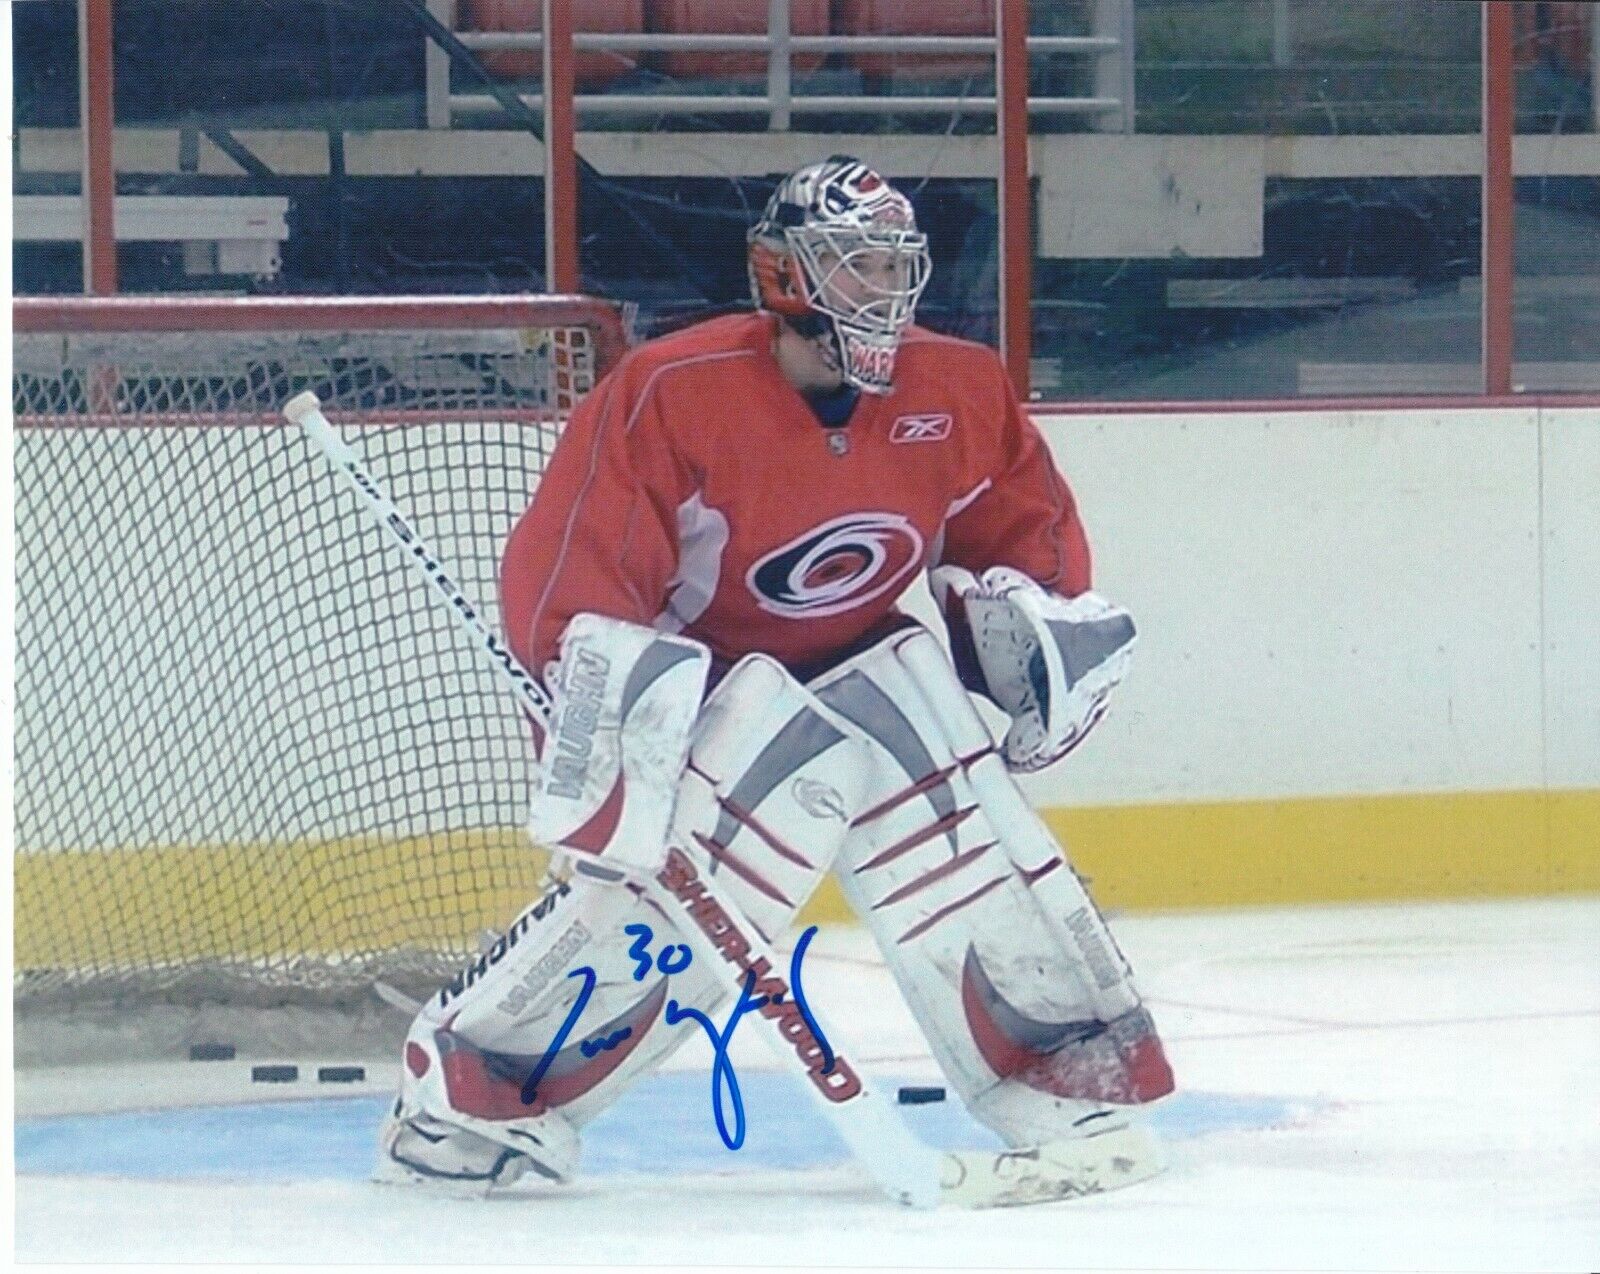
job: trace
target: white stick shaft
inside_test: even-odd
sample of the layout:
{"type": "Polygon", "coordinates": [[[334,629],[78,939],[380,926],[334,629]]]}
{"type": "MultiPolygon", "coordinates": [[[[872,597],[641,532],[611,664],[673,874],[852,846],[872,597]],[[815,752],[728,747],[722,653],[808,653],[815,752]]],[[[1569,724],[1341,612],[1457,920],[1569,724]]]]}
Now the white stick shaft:
{"type": "Polygon", "coordinates": [[[548,721],[554,709],[548,694],[499,637],[483,622],[475,608],[408,524],[400,509],[390,501],[356,455],[325,418],[315,394],[308,391],[290,400],[282,409],[285,417],[299,426],[329,460],[346,484],[390,533],[415,569],[445,598],[458,624],[512,684],[525,709],[542,722],[548,721]]]}
{"type": "MultiPolygon", "coordinates": [[[[763,1037],[786,1070],[792,1072],[847,1145],[892,1199],[914,1206],[933,1207],[940,1198],[939,1157],[914,1138],[889,1102],[861,1077],[859,1091],[842,1100],[825,1094],[814,1081],[812,1071],[780,1028],[779,1019],[751,1013],[763,1037]]],[[[282,414],[304,430],[416,567],[445,599],[464,630],[531,711],[548,721],[553,707],[547,695],[516,657],[483,623],[475,609],[322,414],[316,395],[306,392],[287,402],[282,414]]],[[[694,888],[706,904],[692,908],[669,887],[669,868],[659,876],[640,877],[638,883],[673,920],[736,1001],[744,989],[745,974],[734,952],[741,944],[749,961],[762,962],[776,974],[786,967],[709,873],[694,873],[694,888]],[[719,943],[695,915],[709,911],[715,917],[712,930],[723,935],[719,943]]]]}

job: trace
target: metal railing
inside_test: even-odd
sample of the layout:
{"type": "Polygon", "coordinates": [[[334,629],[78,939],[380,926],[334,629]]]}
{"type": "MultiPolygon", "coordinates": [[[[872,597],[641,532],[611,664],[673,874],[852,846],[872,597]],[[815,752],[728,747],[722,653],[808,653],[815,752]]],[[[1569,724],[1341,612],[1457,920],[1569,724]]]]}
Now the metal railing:
{"type": "MultiPolygon", "coordinates": [[[[923,93],[898,95],[794,93],[793,59],[797,55],[847,53],[922,55],[995,55],[994,37],[880,36],[801,36],[790,33],[790,0],[770,0],[768,33],[764,34],[575,34],[575,51],[632,52],[765,53],[768,67],[765,93],[580,93],[574,101],[579,114],[657,113],[715,115],[765,113],[770,131],[789,131],[797,114],[995,114],[995,96],[923,93]]],[[[1030,113],[1089,116],[1102,131],[1134,132],[1133,0],[1092,0],[1094,35],[1031,37],[1027,42],[1030,54],[1075,54],[1094,59],[1094,93],[1084,97],[1044,96],[1029,98],[1030,113]]],[[[451,128],[459,114],[497,112],[502,106],[489,93],[453,93],[449,85],[449,58],[431,41],[427,53],[427,121],[430,128],[451,128]]],[[[474,52],[543,49],[541,32],[455,32],[460,42],[474,52]]],[[[428,0],[432,13],[453,28],[454,0],[428,0]]],[[[541,94],[520,94],[522,101],[535,110],[543,108],[541,94]]]]}

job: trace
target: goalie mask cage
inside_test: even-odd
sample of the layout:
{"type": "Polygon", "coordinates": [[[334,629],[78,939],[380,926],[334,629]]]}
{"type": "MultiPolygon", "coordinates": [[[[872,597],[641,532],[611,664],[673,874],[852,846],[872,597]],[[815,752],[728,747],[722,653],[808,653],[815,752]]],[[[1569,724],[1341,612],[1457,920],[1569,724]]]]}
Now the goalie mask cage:
{"type": "Polygon", "coordinates": [[[309,388],[470,595],[494,614],[500,546],[537,484],[566,411],[623,351],[616,308],[580,297],[399,299],[89,299],[16,301],[14,346],[16,615],[14,1000],[18,1009],[104,1001],[354,1004],[378,978],[423,995],[476,951],[483,929],[503,924],[534,895],[545,862],[522,832],[531,747],[517,707],[321,456],[277,411],[290,396],[309,388]]]}

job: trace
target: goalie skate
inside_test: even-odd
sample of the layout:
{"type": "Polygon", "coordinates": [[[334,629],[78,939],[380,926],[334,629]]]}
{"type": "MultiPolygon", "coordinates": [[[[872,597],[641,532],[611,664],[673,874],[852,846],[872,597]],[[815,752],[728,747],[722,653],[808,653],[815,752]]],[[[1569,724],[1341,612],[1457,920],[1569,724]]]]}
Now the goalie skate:
{"type": "Polygon", "coordinates": [[[420,1031],[415,1024],[406,1045],[406,1080],[379,1130],[379,1152],[372,1179],[383,1183],[420,1185],[450,1196],[479,1197],[531,1175],[557,1183],[571,1178],[579,1157],[579,1136],[560,1110],[523,1106],[518,1092],[516,1108],[510,1106],[507,1091],[521,1086],[495,1073],[497,1059],[419,1019],[420,1031]],[[439,1089],[448,1070],[458,1098],[467,1093],[475,1115],[454,1108],[448,1121],[427,1112],[426,1102],[440,1103],[439,1089]],[[449,1055],[449,1065],[441,1054],[441,1041],[449,1055]]]}
{"type": "Polygon", "coordinates": [[[482,1198],[495,1188],[511,1185],[530,1173],[552,1179],[551,1174],[530,1156],[460,1127],[444,1123],[421,1112],[405,1115],[398,1100],[380,1127],[378,1156],[371,1177],[377,1183],[418,1186],[447,1197],[482,1198]]]}
{"type": "Polygon", "coordinates": [[[1090,1115],[1078,1121],[1073,1136],[1034,1147],[983,1152],[966,1151],[946,1153],[942,1163],[941,1190],[945,1203],[974,1208],[1018,1206],[1063,1200],[1101,1193],[1139,1183],[1161,1173],[1167,1165],[1159,1142],[1144,1126],[1109,1112],[1090,1115]]]}

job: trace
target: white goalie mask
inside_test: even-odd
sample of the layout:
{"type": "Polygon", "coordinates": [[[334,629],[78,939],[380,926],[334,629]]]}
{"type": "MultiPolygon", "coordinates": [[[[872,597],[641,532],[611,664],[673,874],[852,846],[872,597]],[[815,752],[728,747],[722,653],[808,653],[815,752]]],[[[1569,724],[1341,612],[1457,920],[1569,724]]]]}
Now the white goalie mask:
{"type": "Polygon", "coordinates": [[[910,201],[873,170],[853,158],[837,156],[795,172],[777,186],[760,220],[749,234],[749,271],[753,298],[758,307],[784,316],[803,334],[817,337],[846,382],[866,392],[882,394],[891,390],[897,348],[931,272],[927,236],[918,231],[910,201]]]}

